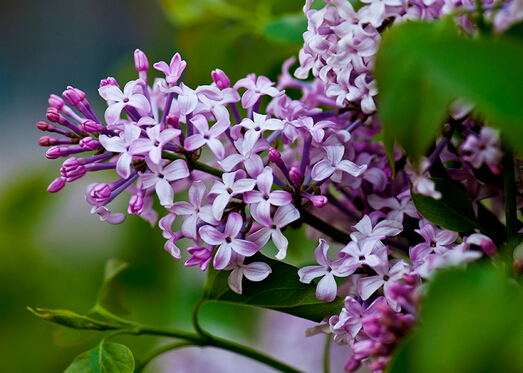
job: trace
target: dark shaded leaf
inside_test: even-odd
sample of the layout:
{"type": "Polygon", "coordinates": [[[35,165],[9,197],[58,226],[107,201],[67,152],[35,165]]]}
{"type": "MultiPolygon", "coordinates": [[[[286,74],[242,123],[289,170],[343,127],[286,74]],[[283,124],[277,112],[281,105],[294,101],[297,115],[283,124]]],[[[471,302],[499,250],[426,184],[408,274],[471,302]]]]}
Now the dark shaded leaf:
{"type": "Polygon", "coordinates": [[[118,259],[108,259],[105,267],[104,276],[104,280],[98,294],[95,307],[101,307],[117,315],[124,315],[130,313],[124,305],[123,294],[116,277],[124,270],[128,267],[128,264],[118,259]]]}
{"type": "Polygon", "coordinates": [[[230,271],[217,271],[211,268],[208,269],[208,276],[204,288],[204,299],[232,303],[240,305],[260,307],[287,313],[296,316],[314,321],[319,322],[330,312],[338,312],[343,305],[343,300],[338,297],[332,302],[319,301],[316,297],[316,283],[304,284],[299,281],[298,268],[282,262],[270,259],[258,253],[251,260],[256,261],[261,261],[270,265],[272,272],[266,279],[260,282],[243,281],[243,294],[237,294],[230,289],[227,281],[230,271]]]}
{"type": "Polygon", "coordinates": [[[453,183],[443,179],[432,178],[435,184],[435,189],[441,193],[442,197],[438,200],[423,195],[411,193],[413,202],[418,212],[429,221],[446,229],[457,232],[462,232],[477,228],[477,223],[472,205],[466,193],[453,183]]]}

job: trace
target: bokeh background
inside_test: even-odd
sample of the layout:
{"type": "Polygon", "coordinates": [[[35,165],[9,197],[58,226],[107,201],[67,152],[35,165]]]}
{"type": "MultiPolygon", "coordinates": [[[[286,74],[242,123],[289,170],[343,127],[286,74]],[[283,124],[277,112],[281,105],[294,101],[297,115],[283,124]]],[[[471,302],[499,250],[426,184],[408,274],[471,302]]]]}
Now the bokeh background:
{"type": "MultiPolygon", "coordinates": [[[[129,268],[119,277],[129,311],[127,317],[154,325],[190,330],[191,309],[201,293],[204,276],[197,268],[183,268],[183,260],[177,263],[163,250],[164,240],[159,229],[134,216],[119,226],[110,226],[89,213],[90,208],[84,200],[83,189],[92,181],[114,180],[112,172],[89,175],[53,195],[46,192],[47,185],[59,174],[61,160],[46,160],[45,149],[36,144],[41,133],[34,127],[37,121],[44,120],[49,93],[60,94],[69,85],[82,89],[101,118],[106,105],[96,92],[101,79],[113,76],[123,85],[128,80],[137,78],[133,61],[133,51],[138,47],[147,54],[150,64],[162,60],[168,62],[177,50],[189,64],[182,80],[191,87],[211,83],[210,71],[220,67],[234,81],[254,71],[275,80],[285,59],[297,55],[306,22],[302,12],[303,0],[185,0],[165,0],[153,2],[134,0],[1,0],[0,5],[0,335],[0,372],[63,372],[76,355],[97,345],[101,335],[63,329],[37,319],[26,308],[70,309],[79,313],[86,313],[92,306],[102,279],[104,264],[109,258],[118,258],[129,263],[129,268]]],[[[221,305],[208,305],[202,309],[202,324],[211,331],[261,348],[307,371],[318,371],[324,335],[303,341],[303,331],[310,323],[271,312],[221,305]]],[[[267,372],[271,371],[240,357],[207,349],[184,349],[157,359],[145,372],[199,372],[205,366],[208,372],[267,372]]],[[[129,346],[138,359],[150,349],[166,341],[148,337],[122,338],[116,340],[129,346]]],[[[342,349],[340,354],[334,353],[333,373],[341,370],[347,349],[342,349]]],[[[304,239],[292,241],[301,248],[311,244],[304,239]]],[[[121,201],[120,211],[124,211],[126,201],[121,201]]]]}

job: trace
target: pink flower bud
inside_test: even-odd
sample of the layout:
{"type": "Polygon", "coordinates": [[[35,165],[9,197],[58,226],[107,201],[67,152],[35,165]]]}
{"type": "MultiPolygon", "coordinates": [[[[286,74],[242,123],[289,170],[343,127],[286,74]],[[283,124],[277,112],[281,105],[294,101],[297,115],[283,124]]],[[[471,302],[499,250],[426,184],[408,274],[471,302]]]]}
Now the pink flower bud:
{"type": "Polygon", "coordinates": [[[292,183],[296,184],[294,185],[298,185],[300,184],[302,175],[300,169],[297,167],[292,166],[289,172],[289,177],[292,183]]]}
{"type": "Polygon", "coordinates": [[[86,137],[82,139],[81,139],[79,145],[86,151],[91,151],[101,146],[100,142],[90,137],[86,137]]]}
{"type": "Polygon", "coordinates": [[[106,201],[111,195],[111,189],[109,185],[105,183],[99,183],[92,188],[90,192],[90,196],[95,200],[100,203],[106,201]]]}
{"type": "Polygon", "coordinates": [[[60,146],[56,146],[49,148],[46,152],[46,157],[49,159],[56,159],[61,156],[61,153],[60,146]]]}
{"type": "Polygon", "coordinates": [[[71,157],[64,161],[61,168],[61,172],[64,177],[65,175],[63,174],[74,170],[79,167],[80,163],[78,159],[75,157],[71,157]]]}
{"type": "Polygon", "coordinates": [[[48,100],[49,105],[59,110],[61,110],[65,103],[64,102],[62,98],[54,94],[51,94],[48,100]]]}
{"type": "Polygon", "coordinates": [[[361,360],[359,360],[354,357],[354,355],[351,355],[349,359],[345,365],[344,369],[349,372],[353,372],[357,370],[361,365],[361,360]]]}
{"type": "Polygon", "coordinates": [[[275,164],[281,161],[281,154],[278,150],[274,148],[270,148],[269,151],[269,158],[270,162],[275,163],[275,164]]]}
{"type": "Polygon", "coordinates": [[[80,128],[84,131],[89,133],[93,133],[99,130],[100,129],[100,125],[93,120],[89,119],[84,119],[86,120],[83,120],[80,126],[80,128]]]}
{"type": "Polygon", "coordinates": [[[328,198],[322,195],[317,195],[319,196],[314,196],[310,199],[314,206],[318,208],[321,208],[325,206],[328,202],[328,198]]]}
{"type": "Polygon", "coordinates": [[[147,71],[149,68],[149,64],[146,56],[145,53],[138,49],[136,49],[134,53],[134,57],[135,67],[138,72],[140,72],[147,71]]]}
{"type": "Polygon", "coordinates": [[[52,137],[48,135],[44,135],[46,136],[41,136],[38,142],[38,145],[41,146],[51,146],[51,139],[52,137]]]}
{"type": "Polygon", "coordinates": [[[51,193],[55,193],[62,189],[65,185],[66,180],[64,178],[60,177],[58,178],[57,178],[48,186],[47,191],[51,193]]]}
{"type": "Polygon", "coordinates": [[[144,209],[144,201],[142,196],[138,194],[131,196],[129,203],[128,210],[128,214],[131,215],[135,214],[140,215],[141,215],[144,209]]]}
{"type": "Polygon", "coordinates": [[[58,122],[60,118],[60,115],[59,110],[53,107],[49,107],[47,110],[46,117],[50,122],[56,123],[58,122]]]}
{"type": "Polygon", "coordinates": [[[40,122],[37,122],[36,126],[39,130],[44,131],[48,131],[52,132],[54,128],[55,130],[56,128],[56,127],[52,125],[47,122],[43,121],[38,121],[40,122]]]}
{"type": "Polygon", "coordinates": [[[66,173],[62,173],[62,176],[66,177],[66,182],[71,182],[76,180],[82,177],[86,174],[87,171],[85,166],[81,165],[75,169],[66,173]]]}
{"type": "Polygon", "coordinates": [[[68,104],[72,106],[76,106],[84,97],[85,99],[85,94],[82,95],[83,92],[68,85],[67,89],[62,94],[63,97],[68,104]]]}
{"type": "Polygon", "coordinates": [[[216,85],[219,89],[224,89],[229,87],[230,85],[230,80],[222,70],[218,69],[217,69],[211,72],[211,74],[212,78],[216,85]]]}
{"type": "Polygon", "coordinates": [[[179,117],[177,115],[173,114],[169,114],[166,119],[166,123],[168,127],[179,129],[181,128],[179,121],[179,117]]]}

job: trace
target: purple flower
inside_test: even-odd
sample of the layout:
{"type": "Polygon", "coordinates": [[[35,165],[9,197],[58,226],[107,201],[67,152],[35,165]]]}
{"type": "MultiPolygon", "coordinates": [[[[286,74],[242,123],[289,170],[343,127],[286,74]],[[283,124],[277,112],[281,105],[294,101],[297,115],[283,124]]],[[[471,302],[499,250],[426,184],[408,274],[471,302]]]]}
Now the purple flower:
{"type": "Polygon", "coordinates": [[[270,216],[270,209],[271,205],[282,206],[292,203],[292,195],[288,192],[279,190],[271,192],[273,181],[272,169],[267,166],[262,173],[257,177],[256,182],[259,191],[248,191],[244,193],[244,201],[249,204],[253,204],[250,209],[256,210],[255,215],[260,223],[265,226],[272,226],[272,220],[270,216]]]}
{"type": "MultiPolygon", "coordinates": [[[[182,132],[178,129],[170,128],[162,130],[162,124],[157,124],[152,127],[145,128],[148,138],[141,138],[134,140],[129,149],[129,153],[132,155],[137,155],[139,154],[148,156],[152,163],[159,165],[162,159],[162,151],[166,144],[167,144],[172,140],[178,137],[182,132]]],[[[149,119],[156,123],[151,117],[149,119]]]]}
{"type": "Polygon", "coordinates": [[[171,60],[169,65],[163,61],[155,63],[153,66],[156,70],[162,71],[166,76],[167,83],[171,86],[175,86],[182,73],[186,66],[186,61],[182,60],[180,54],[176,53],[171,60]]]}
{"type": "Polygon", "coordinates": [[[443,254],[455,246],[454,243],[458,237],[458,233],[443,229],[437,228],[429,222],[420,229],[413,230],[418,233],[423,237],[425,241],[409,249],[409,256],[412,262],[422,262],[429,254],[434,253],[441,255],[443,254]]]}
{"type": "Polygon", "coordinates": [[[319,244],[315,250],[315,258],[319,266],[307,266],[299,269],[298,274],[300,278],[300,282],[308,284],[315,278],[324,276],[319,282],[316,289],[316,295],[317,299],[329,302],[333,301],[335,299],[337,292],[337,285],[334,276],[332,263],[327,256],[327,252],[329,248],[329,244],[324,239],[320,238],[319,240],[319,244]]]}
{"type": "Polygon", "coordinates": [[[178,159],[163,167],[152,162],[149,157],[146,157],[146,162],[151,172],[140,174],[143,186],[146,189],[154,186],[160,201],[160,205],[167,206],[173,204],[174,192],[169,182],[171,182],[188,177],[190,173],[184,160],[178,159]]]}
{"type": "Polygon", "coordinates": [[[259,76],[256,80],[255,74],[250,74],[245,78],[238,80],[234,87],[236,90],[240,87],[247,88],[246,92],[243,94],[241,102],[242,102],[242,107],[245,109],[249,108],[255,105],[262,95],[268,95],[272,97],[275,97],[283,93],[276,88],[272,87],[275,83],[272,82],[267,78],[263,76],[259,76]]]}
{"type": "Polygon", "coordinates": [[[169,210],[178,215],[185,215],[187,216],[183,222],[181,230],[185,237],[192,238],[193,240],[197,240],[197,225],[200,220],[213,225],[219,225],[219,221],[214,218],[211,205],[202,206],[202,203],[206,189],[203,181],[197,179],[192,185],[189,190],[188,196],[189,202],[181,201],[173,203],[169,210]]]}
{"type": "Polygon", "coordinates": [[[355,177],[359,177],[367,168],[367,165],[358,166],[353,162],[343,158],[345,147],[341,145],[334,145],[332,146],[324,146],[323,148],[327,155],[327,159],[322,160],[314,165],[311,175],[314,180],[320,181],[330,177],[333,182],[338,183],[342,182],[342,172],[345,172],[355,177]]]}
{"type": "Polygon", "coordinates": [[[207,243],[213,245],[219,245],[218,249],[214,258],[213,264],[215,269],[220,270],[225,268],[230,262],[233,251],[244,256],[253,256],[258,250],[258,246],[253,242],[237,238],[240,232],[243,222],[242,216],[235,212],[229,214],[223,233],[217,230],[217,229],[209,225],[202,226],[199,230],[200,237],[207,243]]]}
{"type": "Polygon", "coordinates": [[[194,151],[205,145],[209,146],[209,147],[219,161],[223,160],[225,153],[224,145],[219,140],[220,135],[229,128],[230,122],[228,118],[221,118],[209,129],[208,123],[204,116],[200,114],[197,114],[190,120],[199,133],[189,136],[184,142],[185,149],[189,151],[194,151]]]}
{"type": "Polygon", "coordinates": [[[242,281],[244,275],[249,281],[258,282],[264,280],[273,271],[268,264],[263,262],[255,262],[248,264],[243,264],[245,257],[233,251],[231,257],[230,264],[223,269],[228,270],[232,270],[228,278],[229,287],[235,292],[242,295],[242,281]]]}
{"type": "Polygon", "coordinates": [[[135,108],[141,115],[147,115],[151,108],[149,102],[146,97],[142,94],[134,92],[137,85],[143,85],[146,83],[141,79],[136,79],[138,80],[131,81],[126,84],[123,92],[116,86],[112,85],[107,85],[99,88],[99,93],[104,99],[110,103],[105,113],[105,120],[108,125],[113,125],[120,120],[121,111],[127,106],[135,108]]]}
{"type": "MultiPolygon", "coordinates": [[[[263,227],[258,230],[247,237],[247,239],[256,243],[260,248],[264,247],[267,242],[271,238],[278,251],[276,258],[281,260],[285,258],[288,246],[288,241],[281,231],[284,228],[292,222],[300,218],[300,212],[291,204],[283,206],[277,208],[272,221],[272,225],[263,227]]],[[[256,210],[252,210],[253,216],[258,222],[260,220],[254,216],[256,210]]]]}

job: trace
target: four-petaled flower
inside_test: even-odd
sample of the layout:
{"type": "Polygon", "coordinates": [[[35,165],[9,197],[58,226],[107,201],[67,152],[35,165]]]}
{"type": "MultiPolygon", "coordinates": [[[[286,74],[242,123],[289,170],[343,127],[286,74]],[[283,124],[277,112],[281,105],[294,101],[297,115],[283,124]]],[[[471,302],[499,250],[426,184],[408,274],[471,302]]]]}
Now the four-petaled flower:
{"type": "Polygon", "coordinates": [[[214,268],[220,270],[225,268],[230,262],[233,251],[241,255],[249,257],[255,254],[258,250],[258,246],[253,242],[238,238],[243,224],[243,220],[239,213],[233,212],[228,215],[228,218],[222,233],[214,227],[209,225],[202,226],[199,230],[200,237],[207,243],[211,245],[219,245],[218,249],[215,255],[213,263],[214,268]]]}

